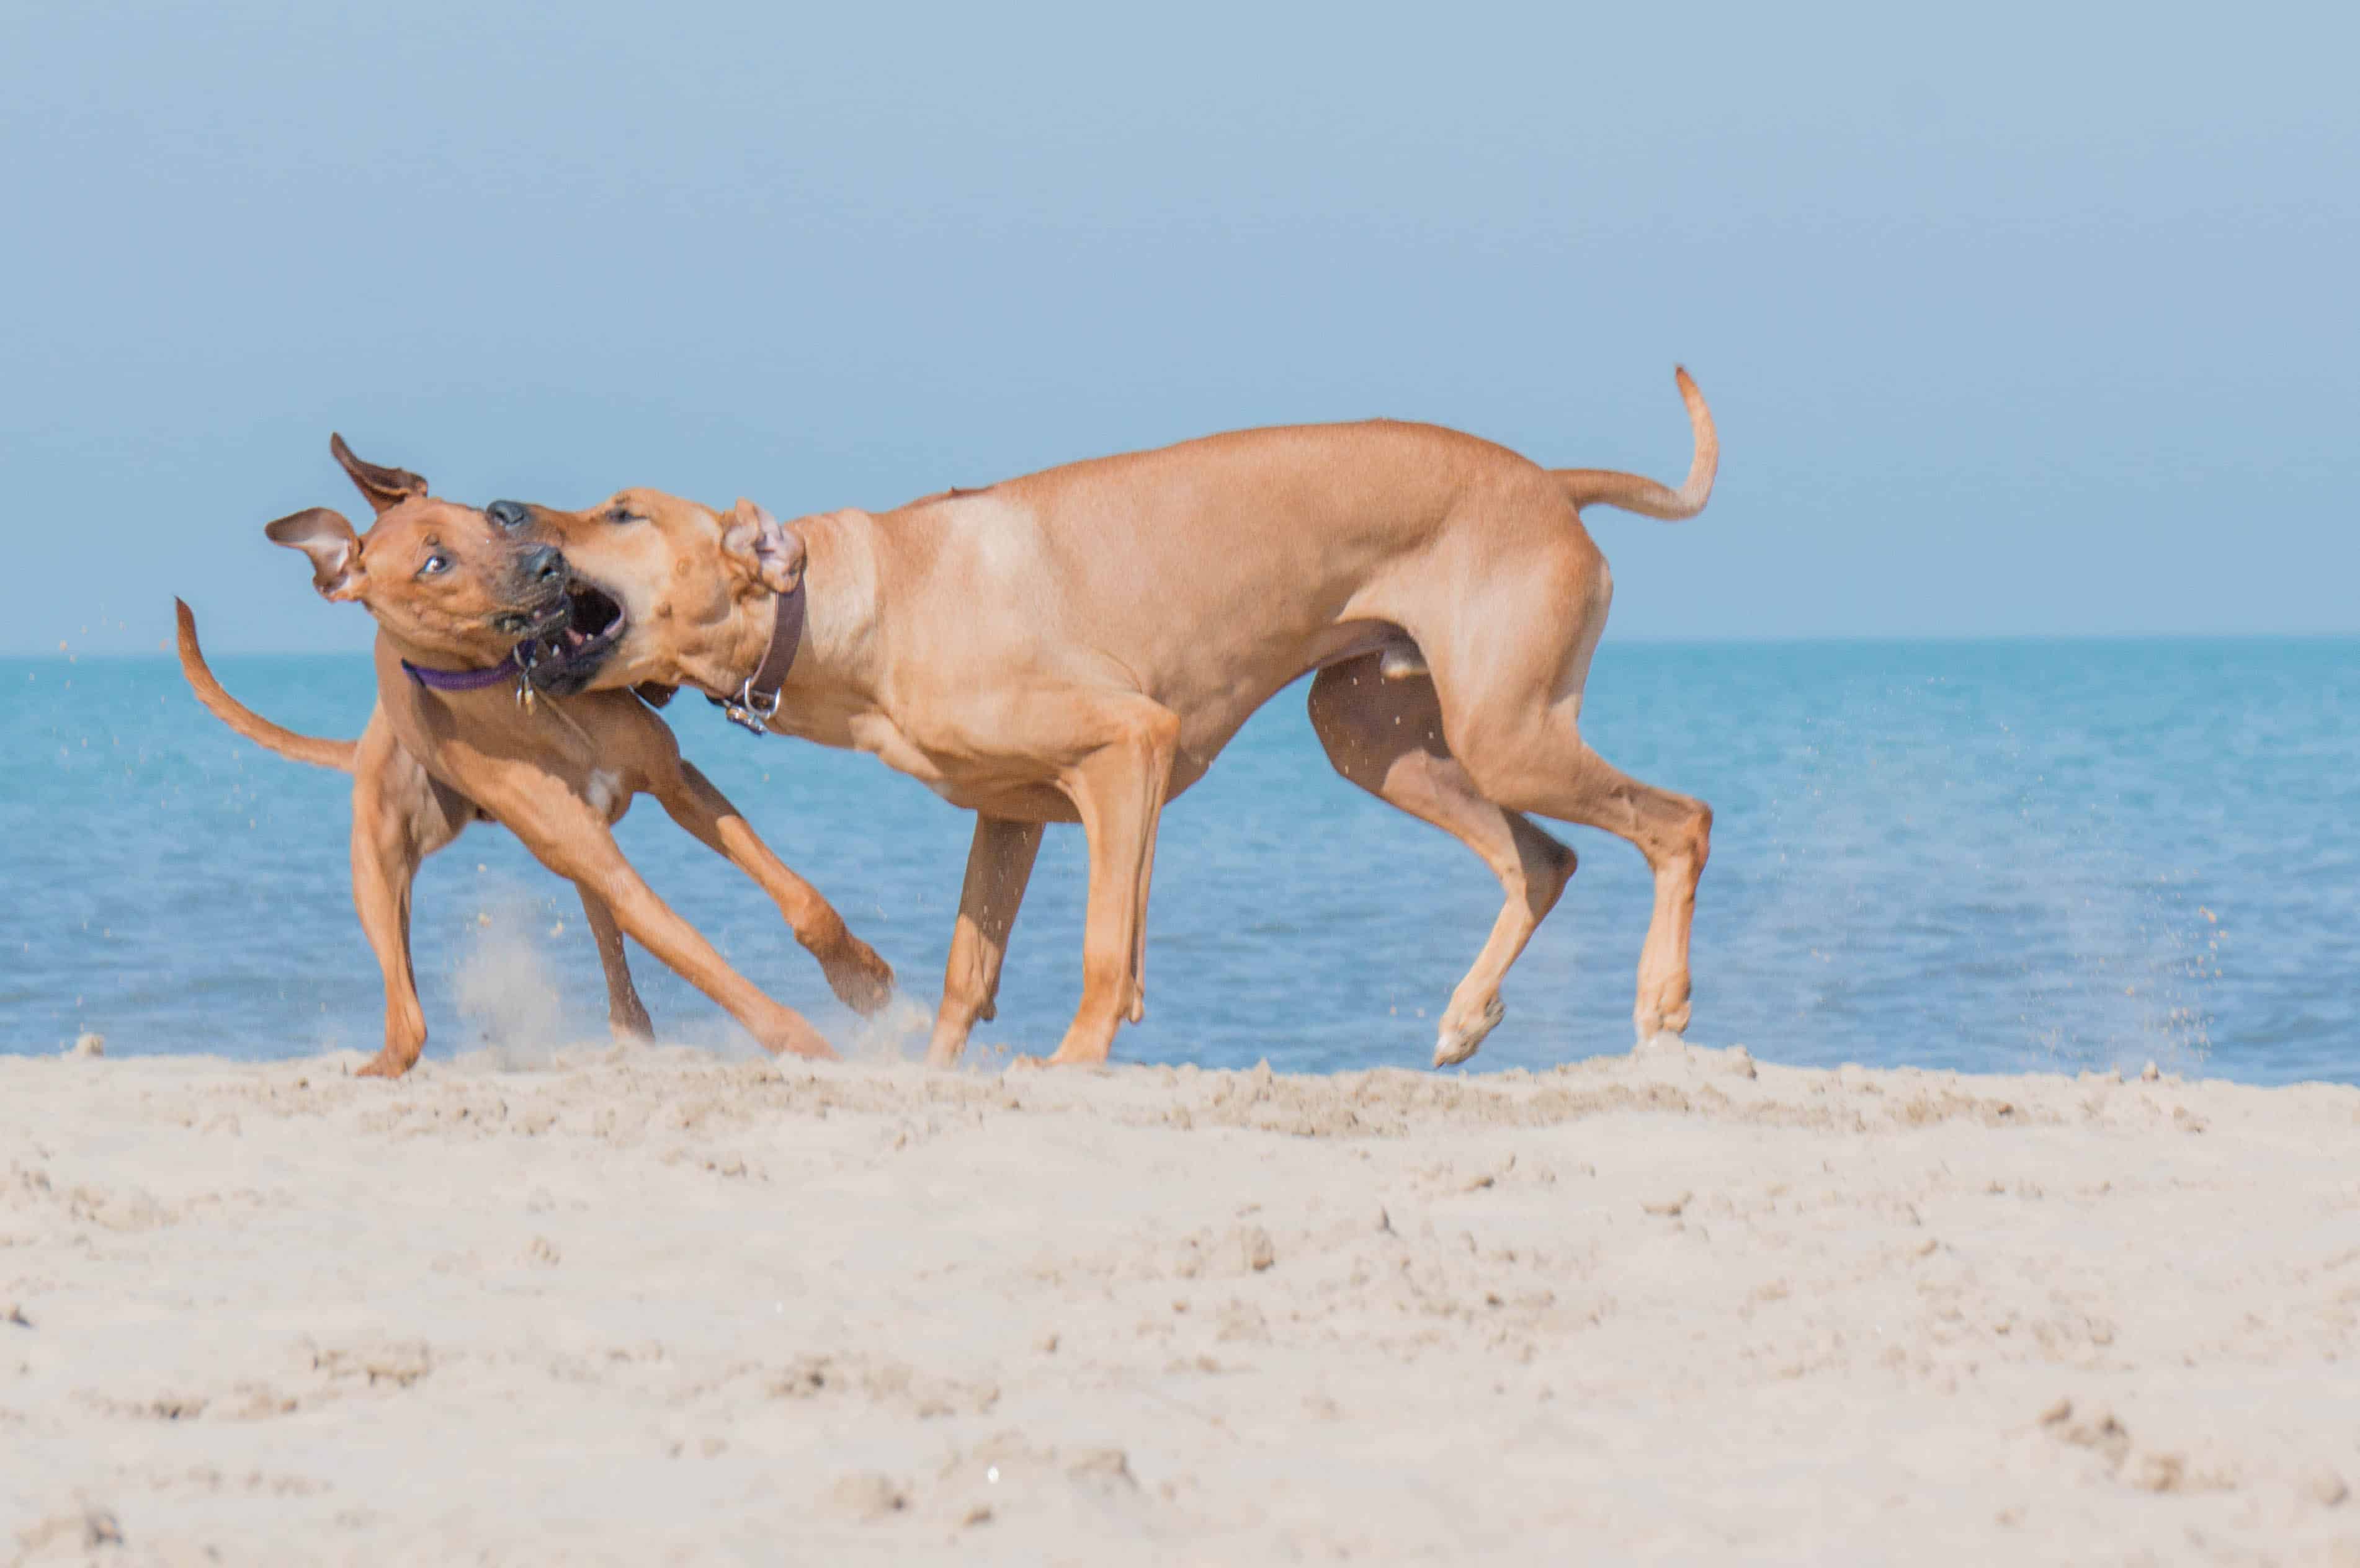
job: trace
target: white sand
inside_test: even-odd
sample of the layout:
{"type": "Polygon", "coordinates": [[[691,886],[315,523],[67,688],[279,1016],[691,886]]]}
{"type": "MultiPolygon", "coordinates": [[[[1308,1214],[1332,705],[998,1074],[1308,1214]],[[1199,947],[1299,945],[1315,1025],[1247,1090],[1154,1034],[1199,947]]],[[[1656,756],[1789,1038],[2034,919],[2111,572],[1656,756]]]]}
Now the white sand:
{"type": "Polygon", "coordinates": [[[778,1068],[683,1051],[595,1052],[538,1073],[433,1063],[395,1086],[348,1078],[354,1057],[255,1068],[211,1061],[0,1060],[0,1563],[1054,1562],[2360,1562],[2360,1090],[1778,1069],[1699,1050],[1470,1080],[1392,1071],[1326,1079],[1130,1068],[1103,1074],[930,1076],[913,1068],[778,1068]]]}

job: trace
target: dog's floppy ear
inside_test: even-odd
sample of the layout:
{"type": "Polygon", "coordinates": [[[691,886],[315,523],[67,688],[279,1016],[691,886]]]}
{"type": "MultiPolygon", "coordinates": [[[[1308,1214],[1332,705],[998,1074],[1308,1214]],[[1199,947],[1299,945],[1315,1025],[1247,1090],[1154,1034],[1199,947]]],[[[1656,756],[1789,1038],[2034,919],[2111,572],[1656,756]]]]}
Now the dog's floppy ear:
{"type": "Polygon", "coordinates": [[[360,560],[360,541],[346,518],[329,508],[313,507],[268,523],[264,532],[275,543],[302,550],[311,561],[316,591],[332,602],[356,598],[366,575],[360,560]]]}
{"type": "Polygon", "coordinates": [[[748,578],[780,594],[791,593],[802,581],[806,557],[805,544],[799,535],[786,528],[759,505],[742,497],[720,518],[723,529],[722,547],[725,555],[748,578]]]}
{"type": "Polygon", "coordinates": [[[331,433],[331,452],[368,501],[376,514],[381,514],[407,499],[426,495],[430,486],[421,476],[406,470],[383,467],[361,461],[351,451],[339,433],[331,433]]]}

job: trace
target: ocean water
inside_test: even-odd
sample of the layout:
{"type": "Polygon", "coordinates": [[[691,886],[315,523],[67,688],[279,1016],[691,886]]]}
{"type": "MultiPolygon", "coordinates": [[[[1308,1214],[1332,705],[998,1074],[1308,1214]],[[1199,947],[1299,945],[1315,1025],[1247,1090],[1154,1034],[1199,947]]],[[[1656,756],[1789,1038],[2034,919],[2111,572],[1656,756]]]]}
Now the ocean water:
{"type": "MultiPolygon", "coordinates": [[[[1988,1070],[2141,1066],[2263,1083],[2360,1075],[2360,641],[2201,640],[1625,646],[1608,640],[1591,672],[1584,731],[1624,771],[1710,801],[1718,825],[1694,928],[1694,1043],[1745,1045],[1765,1061],[1988,1070]]],[[[113,1054],[202,1052],[261,1059],[379,1043],[382,992],[349,901],[347,780],[281,760],[235,738],[196,705],[169,659],[0,660],[0,1052],[49,1052],[94,1029],[113,1054]]],[[[1426,1063],[1437,1017],[1498,909],[1498,886],[1469,852],[1334,776],[1308,728],[1300,684],[1274,700],[1164,820],[1150,917],[1147,1020],[1117,1038],[1119,1059],[1314,1070],[1426,1063]]],[[[693,700],[670,710],[687,752],[901,973],[908,1028],[937,997],[971,820],[871,759],[736,731],[693,700]]],[[[413,928],[432,1056],[508,1040],[604,1038],[603,988],[576,901],[501,830],[479,826],[424,866],[413,928]]],[[[1583,866],[1504,986],[1508,1015],[1469,1070],[1539,1066],[1630,1048],[1633,973],[1649,915],[1649,879],[1635,850],[1600,833],[1563,828],[1583,866]]],[[[752,978],[847,1044],[861,1035],[759,892],[642,800],[619,833],[648,880],[752,978]]],[[[1016,930],[989,1049],[1053,1049],[1077,997],[1085,858],[1078,829],[1052,828],[1016,930]]],[[[224,658],[218,673],[252,707],[310,733],[356,735],[372,701],[364,659],[224,658]]],[[[635,947],[634,969],[661,1034],[726,1046],[743,1038],[716,1007],[635,947]]]]}

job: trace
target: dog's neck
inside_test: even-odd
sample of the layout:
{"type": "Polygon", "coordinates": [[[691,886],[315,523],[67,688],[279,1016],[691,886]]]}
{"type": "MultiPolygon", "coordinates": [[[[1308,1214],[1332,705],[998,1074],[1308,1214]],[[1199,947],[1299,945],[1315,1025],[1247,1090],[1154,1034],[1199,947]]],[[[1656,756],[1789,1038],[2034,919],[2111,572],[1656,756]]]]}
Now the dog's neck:
{"type": "MultiPolygon", "coordinates": [[[[793,526],[806,545],[804,623],[800,648],[781,692],[780,707],[770,728],[836,745],[849,744],[836,733],[847,718],[873,705],[872,694],[877,593],[872,516],[864,512],[844,511],[795,519],[793,526]]],[[[730,691],[758,668],[769,649],[778,611],[776,596],[758,595],[732,618],[723,669],[733,673],[730,691]]]]}
{"type": "Polygon", "coordinates": [[[434,724],[457,724],[462,730],[483,734],[482,725],[503,733],[529,720],[518,702],[519,682],[509,678],[478,689],[442,690],[430,687],[411,675],[410,666],[479,670],[488,668],[486,659],[455,653],[448,648],[422,648],[409,639],[398,637],[379,626],[373,650],[380,709],[388,713],[405,746],[421,758],[432,755],[436,743],[432,730],[420,728],[423,713],[437,715],[434,724]]]}
{"type": "Polygon", "coordinates": [[[514,648],[497,658],[471,651],[421,645],[393,631],[379,621],[378,637],[402,662],[426,671],[460,676],[474,676],[495,670],[507,671],[514,664],[514,648]]]}

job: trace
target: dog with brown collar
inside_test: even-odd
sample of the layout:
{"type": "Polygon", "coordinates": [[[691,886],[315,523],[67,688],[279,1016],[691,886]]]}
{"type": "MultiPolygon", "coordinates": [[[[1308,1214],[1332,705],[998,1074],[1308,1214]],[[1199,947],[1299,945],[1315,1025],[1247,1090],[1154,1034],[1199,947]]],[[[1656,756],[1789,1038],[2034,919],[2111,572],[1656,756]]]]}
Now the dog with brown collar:
{"type": "Polygon", "coordinates": [[[1698,514],[1712,489],[1719,446],[1704,398],[1683,369],[1676,375],[1691,425],[1693,462],[1678,489],[1624,472],[1546,468],[1494,444],[1444,428],[1384,420],[1238,431],[931,495],[883,515],[845,509],[780,523],[743,502],[725,514],[655,491],[629,489],[579,513],[495,501],[490,516],[562,545],[575,573],[622,607],[623,626],[542,672],[556,691],[655,682],[694,684],[767,730],[870,752],[978,817],[929,1059],[954,1061],[978,1018],[990,1018],[1005,946],[1047,822],[1080,822],[1089,855],[1082,1000],[1052,1062],[1102,1062],[1120,1022],[1142,1016],[1145,912],[1161,809],[1201,776],[1255,708],[1307,674],[1311,719],[1337,771],[1394,806],[1458,837],[1491,866],[1505,895],[1490,936],[1441,1015],[1434,1063],[1464,1061],[1502,1018],[1501,981],[1575,870],[1575,855],[1526,813],[1598,827],[1634,844],[1653,868],[1655,894],[1633,1012],[1639,1039],[1683,1032],[1690,1019],[1689,931],[1712,818],[1703,802],[1629,779],[1587,746],[1579,725],[1584,685],[1611,603],[1611,573],[1581,516],[1593,504],[1674,520],[1698,514]]]}

